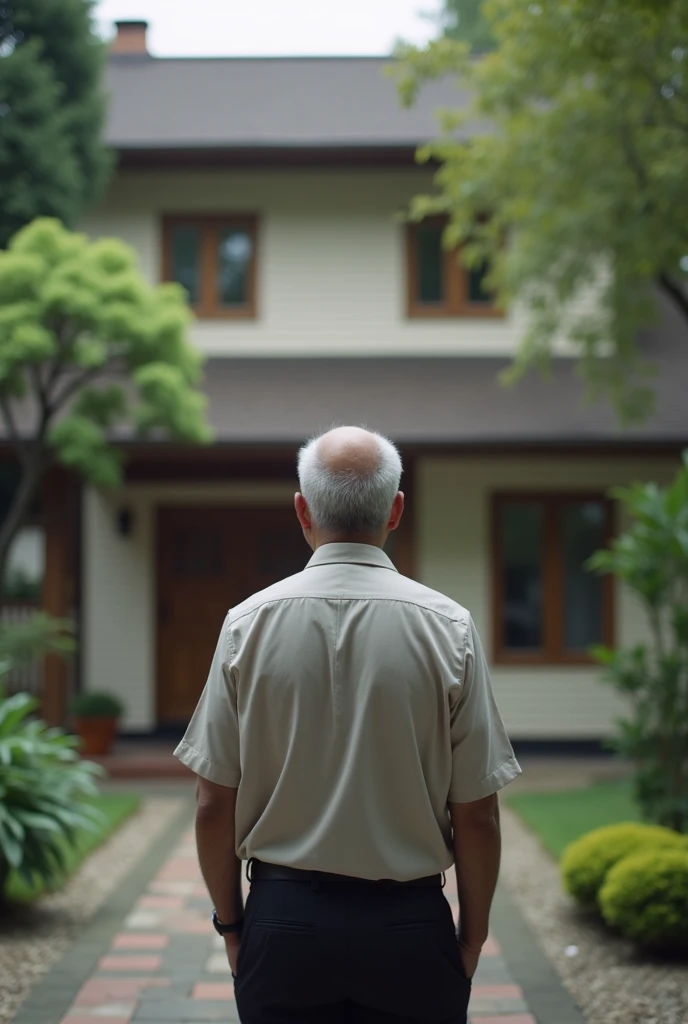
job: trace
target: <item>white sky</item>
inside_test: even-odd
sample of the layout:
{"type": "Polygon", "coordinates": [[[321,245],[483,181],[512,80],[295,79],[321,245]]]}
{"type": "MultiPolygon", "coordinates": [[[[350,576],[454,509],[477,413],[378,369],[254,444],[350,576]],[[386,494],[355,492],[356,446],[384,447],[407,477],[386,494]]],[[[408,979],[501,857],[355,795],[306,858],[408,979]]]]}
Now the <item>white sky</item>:
{"type": "Polygon", "coordinates": [[[95,10],[103,32],[110,34],[114,20],[147,20],[149,24],[149,49],[154,56],[353,55],[387,55],[399,38],[422,45],[436,34],[435,24],[422,15],[436,15],[442,7],[441,0],[100,0],[95,10]]]}

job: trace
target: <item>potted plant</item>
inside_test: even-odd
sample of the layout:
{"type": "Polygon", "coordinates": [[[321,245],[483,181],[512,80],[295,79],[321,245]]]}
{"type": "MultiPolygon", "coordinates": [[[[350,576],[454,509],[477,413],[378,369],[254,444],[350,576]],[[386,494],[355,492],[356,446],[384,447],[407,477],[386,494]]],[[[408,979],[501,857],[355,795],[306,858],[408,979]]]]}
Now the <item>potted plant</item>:
{"type": "Polygon", "coordinates": [[[101,756],[110,753],[116,734],[118,721],[123,711],[123,704],[116,696],[105,692],[90,691],[76,695],[70,703],[69,709],[74,719],[75,734],[82,740],[82,754],[86,756],[101,756]]]}

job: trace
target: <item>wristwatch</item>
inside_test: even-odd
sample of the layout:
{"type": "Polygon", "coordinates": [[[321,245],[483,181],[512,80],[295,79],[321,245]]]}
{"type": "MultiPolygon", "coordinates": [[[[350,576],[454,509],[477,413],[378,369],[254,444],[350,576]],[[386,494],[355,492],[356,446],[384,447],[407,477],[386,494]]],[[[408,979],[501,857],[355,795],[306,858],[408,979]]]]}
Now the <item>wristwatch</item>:
{"type": "Polygon", "coordinates": [[[238,921],[231,924],[222,923],[219,919],[216,911],[214,908],[212,915],[212,921],[215,929],[220,935],[235,934],[240,934],[243,928],[244,921],[243,917],[238,921]]]}

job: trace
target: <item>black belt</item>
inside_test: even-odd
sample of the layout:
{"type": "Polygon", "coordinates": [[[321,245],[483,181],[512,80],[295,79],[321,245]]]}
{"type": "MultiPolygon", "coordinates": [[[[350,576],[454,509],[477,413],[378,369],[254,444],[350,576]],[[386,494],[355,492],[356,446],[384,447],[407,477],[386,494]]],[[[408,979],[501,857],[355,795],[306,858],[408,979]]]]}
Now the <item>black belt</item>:
{"type": "Polygon", "coordinates": [[[294,868],[266,863],[253,858],[249,861],[247,867],[247,877],[250,882],[258,880],[281,880],[286,881],[313,882],[355,883],[374,886],[444,886],[444,875],[438,874],[414,879],[402,882],[390,879],[375,880],[312,870],[294,868]]]}

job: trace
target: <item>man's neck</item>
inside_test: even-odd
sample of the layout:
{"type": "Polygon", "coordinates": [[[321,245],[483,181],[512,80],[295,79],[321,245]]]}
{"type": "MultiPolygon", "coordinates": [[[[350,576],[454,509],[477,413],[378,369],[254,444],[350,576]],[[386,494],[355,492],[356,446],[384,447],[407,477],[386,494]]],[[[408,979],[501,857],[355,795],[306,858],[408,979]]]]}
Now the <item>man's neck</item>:
{"type": "Polygon", "coordinates": [[[358,544],[367,545],[379,548],[384,547],[384,539],[366,534],[354,533],[332,533],[314,538],[314,551],[327,544],[358,544]]]}

